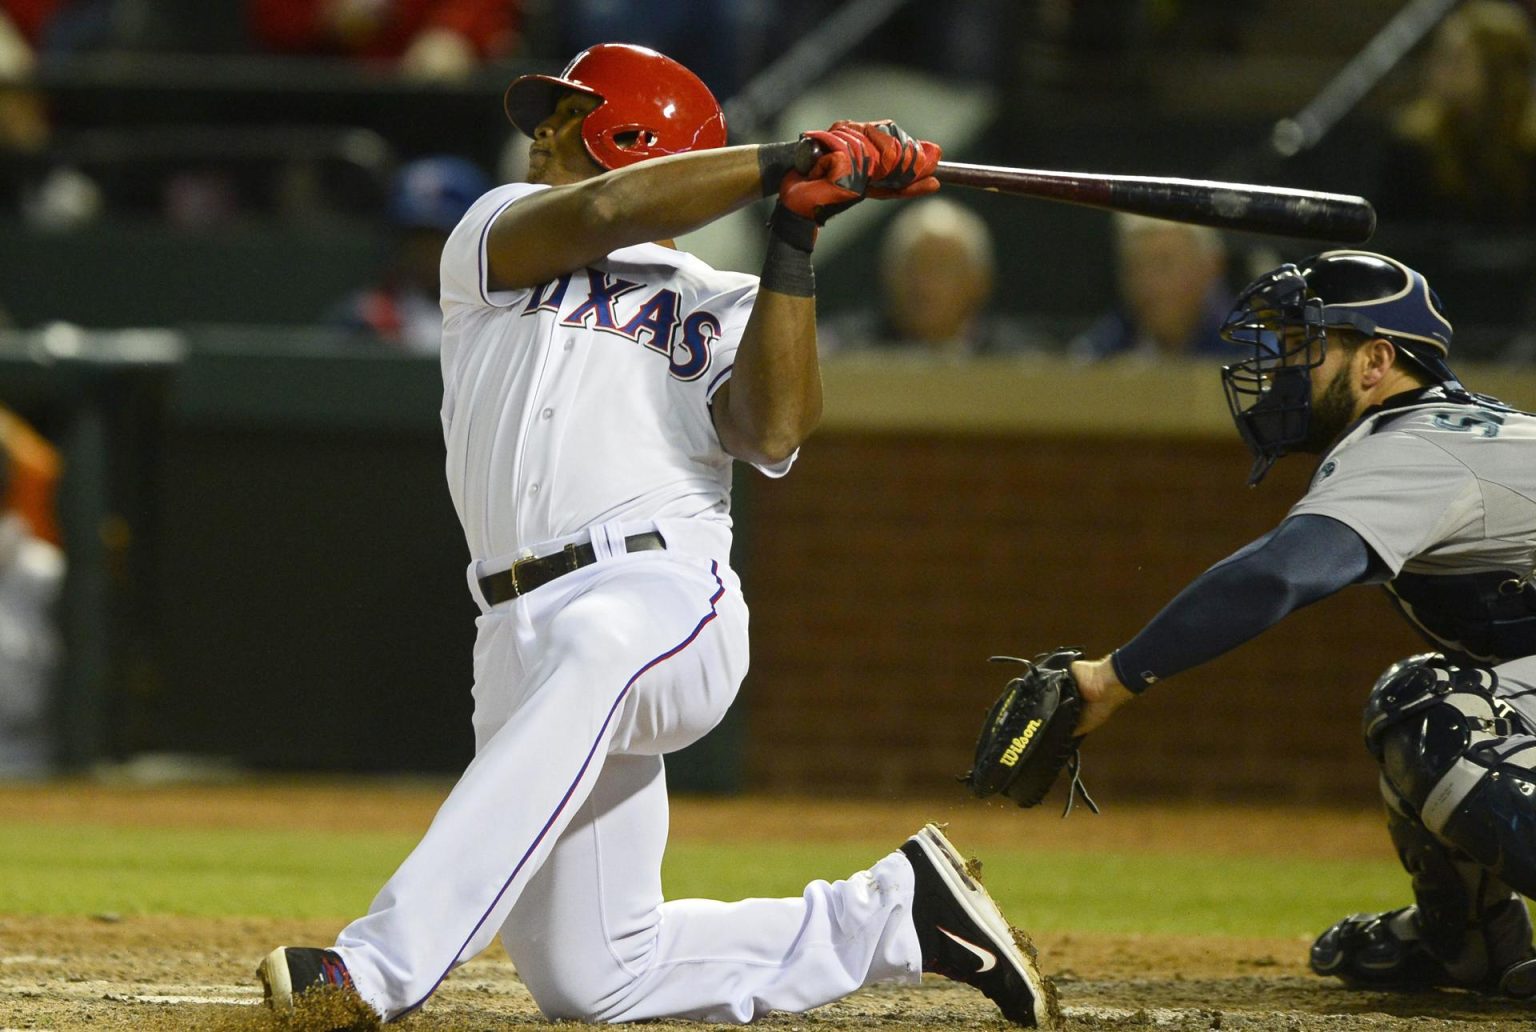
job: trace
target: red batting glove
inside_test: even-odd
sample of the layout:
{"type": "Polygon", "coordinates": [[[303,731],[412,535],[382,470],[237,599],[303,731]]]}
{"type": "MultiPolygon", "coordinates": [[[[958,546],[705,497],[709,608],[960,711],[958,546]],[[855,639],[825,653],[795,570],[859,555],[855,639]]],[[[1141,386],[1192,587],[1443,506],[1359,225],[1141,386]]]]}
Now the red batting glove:
{"type": "Polygon", "coordinates": [[[833,131],[855,132],[865,137],[877,155],[876,167],[868,185],[867,196],[879,199],[907,199],[936,191],[940,184],[932,176],[943,152],[938,144],[913,138],[892,121],[858,122],[844,120],[833,124],[833,131]]]}
{"type": "Polygon", "coordinates": [[[814,143],[817,153],[814,161],[807,172],[791,171],[780,182],[779,195],[783,205],[796,214],[822,225],[834,215],[850,207],[864,197],[871,175],[876,170],[878,157],[863,134],[835,127],[830,130],[805,133],[800,138],[814,143]]]}

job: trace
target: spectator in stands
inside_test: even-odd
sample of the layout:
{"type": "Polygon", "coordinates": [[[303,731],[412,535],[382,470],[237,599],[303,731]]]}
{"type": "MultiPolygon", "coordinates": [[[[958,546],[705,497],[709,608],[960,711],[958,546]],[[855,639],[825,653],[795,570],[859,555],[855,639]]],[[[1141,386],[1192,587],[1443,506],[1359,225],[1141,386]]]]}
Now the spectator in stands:
{"type": "MultiPolygon", "coordinates": [[[[49,772],[53,764],[53,741],[50,703],[62,648],[54,611],[64,574],[64,560],[58,548],[34,534],[26,517],[8,506],[0,511],[0,778],[40,776],[49,772]]],[[[9,496],[9,453],[0,448],[0,495],[9,496]]]]}
{"type": "Polygon", "coordinates": [[[972,211],[948,199],[936,198],[910,203],[892,220],[882,240],[880,258],[881,301],[878,308],[860,310],[828,319],[821,328],[822,352],[880,351],[953,357],[1032,354],[1047,350],[1045,341],[989,307],[994,285],[994,253],[991,235],[984,221],[972,211]]]}
{"type": "Polygon", "coordinates": [[[267,48],[280,53],[349,57],[392,65],[405,75],[428,80],[462,79],[482,63],[513,53],[519,43],[520,3],[516,0],[248,0],[254,37],[267,48]]]}
{"type": "Polygon", "coordinates": [[[440,348],[442,314],[439,305],[439,268],[442,249],[447,237],[469,206],[493,185],[485,173],[470,161],[456,156],[440,155],[419,159],[402,166],[393,181],[387,214],[396,237],[395,257],[380,284],[348,296],[330,315],[326,322],[365,333],[400,350],[421,354],[436,354],[440,348]]]}
{"type": "Polygon", "coordinates": [[[0,209],[19,212],[32,224],[51,229],[74,227],[99,215],[102,203],[99,185],[78,170],[59,163],[53,152],[53,135],[43,94],[30,84],[38,62],[39,48],[45,45],[47,33],[58,17],[62,5],[47,1],[0,0],[0,209]]]}
{"type": "MultiPolygon", "coordinates": [[[[27,86],[0,85],[0,152],[15,154],[34,153],[43,149],[48,142],[49,130],[40,94],[27,86]]],[[[31,78],[36,64],[34,48],[25,25],[9,15],[5,8],[0,7],[0,80],[11,82],[25,82],[31,78]]]]}
{"type": "Polygon", "coordinates": [[[45,61],[49,56],[120,50],[138,50],[162,45],[165,39],[155,31],[155,17],[150,5],[142,5],[124,0],[0,0],[0,6],[45,61]]]}
{"type": "Polygon", "coordinates": [[[1221,235],[1211,228],[1129,215],[1115,215],[1115,226],[1118,303],[1067,345],[1070,356],[1088,361],[1125,356],[1155,359],[1227,354],[1231,349],[1218,335],[1233,297],[1227,278],[1227,251],[1221,235]]]}
{"type": "Polygon", "coordinates": [[[1532,77],[1536,67],[1536,28],[1528,11],[1509,0],[1470,0],[1447,17],[1436,32],[1426,58],[1419,93],[1399,111],[1384,153],[1379,181],[1371,196],[1382,217],[1396,220],[1435,220],[1505,227],[1536,222],[1536,113],[1532,77]]]}
{"type": "Polygon", "coordinates": [[[5,211],[19,210],[29,192],[34,189],[46,167],[47,150],[51,134],[41,94],[26,84],[30,82],[36,63],[31,22],[11,13],[8,5],[0,6],[0,82],[8,83],[0,86],[0,191],[5,211]]]}

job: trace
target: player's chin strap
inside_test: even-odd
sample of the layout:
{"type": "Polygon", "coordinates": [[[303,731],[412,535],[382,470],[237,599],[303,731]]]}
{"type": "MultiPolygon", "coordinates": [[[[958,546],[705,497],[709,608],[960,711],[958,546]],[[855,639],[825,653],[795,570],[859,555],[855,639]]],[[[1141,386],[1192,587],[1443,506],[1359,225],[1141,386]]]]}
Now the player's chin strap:
{"type": "MultiPolygon", "coordinates": [[[[1100,814],[1101,810],[1088,792],[1082,778],[1082,766],[1080,746],[1084,736],[1077,736],[1073,741],[1072,753],[1068,760],[1066,770],[1070,777],[1067,799],[1061,815],[1063,819],[1068,816],[1074,807],[1077,797],[1081,796],[1084,803],[1093,814],[1100,814]]],[[[1032,661],[1018,657],[1006,656],[991,656],[988,661],[1002,663],[1016,663],[1033,667],[1032,661]]]]}

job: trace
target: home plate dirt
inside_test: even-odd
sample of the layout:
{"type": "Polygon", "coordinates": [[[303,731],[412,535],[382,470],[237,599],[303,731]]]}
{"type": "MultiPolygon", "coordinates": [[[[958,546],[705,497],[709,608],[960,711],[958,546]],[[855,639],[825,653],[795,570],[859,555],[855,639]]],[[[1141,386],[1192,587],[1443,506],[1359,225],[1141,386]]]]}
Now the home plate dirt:
{"type": "MultiPolygon", "coordinates": [[[[1129,936],[1037,936],[1047,971],[1058,985],[1067,1029],[1114,1029],[1373,1030],[1536,1029],[1536,1008],[1457,992],[1389,994],[1350,991],[1308,974],[1302,966],[1306,943],[1300,941],[1129,936]]],[[[0,1030],[88,1030],[122,1032],[205,1029],[220,1032],[319,1032],[312,1026],[280,1022],[263,1009],[253,967],[275,940],[325,941],[334,931],[333,923],[151,917],[118,919],[0,917],[0,1030]]],[[[874,987],[806,1015],[774,1015],[759,1025],[783,1032],[856,1030],[1008,1027],[991,1004],[966,987],[929,977],[918,987],[874,987]]],[[[391,1027],[405,1031],[547,1029],[510,963],[494,949],[457,971],[422,1012],[391,1027]]],[[[648,1032],[701,1028],[693,1023],[649,1023],[648,1032]]]]}

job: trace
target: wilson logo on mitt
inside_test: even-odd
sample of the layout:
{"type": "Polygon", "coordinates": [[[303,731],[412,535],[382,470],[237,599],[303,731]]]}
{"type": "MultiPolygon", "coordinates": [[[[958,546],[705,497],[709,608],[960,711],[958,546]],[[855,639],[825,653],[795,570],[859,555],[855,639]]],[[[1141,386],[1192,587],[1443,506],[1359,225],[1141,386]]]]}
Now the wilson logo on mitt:
{"type": "Polygon", "coordinates": [[[1012,741],[1002,756],[1000,761],[1004,766],[1013,767],[1022,755],[1036,732],[1043,722],[1039,718],[1031,720],[1022,733],[1012,741]]]}

